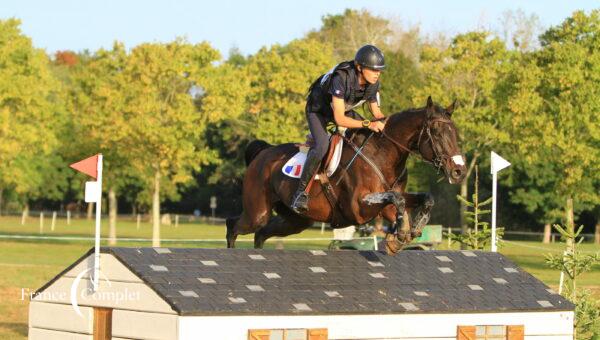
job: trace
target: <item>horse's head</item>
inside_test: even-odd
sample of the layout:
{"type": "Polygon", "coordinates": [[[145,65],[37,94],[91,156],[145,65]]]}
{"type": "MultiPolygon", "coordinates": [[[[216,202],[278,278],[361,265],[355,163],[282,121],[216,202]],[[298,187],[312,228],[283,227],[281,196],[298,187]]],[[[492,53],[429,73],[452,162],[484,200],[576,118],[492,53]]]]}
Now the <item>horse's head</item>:
{"type": "Polygon", "coordinates": [[[459,144],[458,130],[451,119],[451,116],[455,108],[456,101],[449,106],[445,108],[433,103],[431,97],[428,97],[427,104],[424,110],[424,119],[422,127],[415,142],[419,152],[424,159],[430,162],[438,169],[443,169],[450,183],[455,184],[462,182],[466,174],[465,159],[461,151],[459,144]]]}

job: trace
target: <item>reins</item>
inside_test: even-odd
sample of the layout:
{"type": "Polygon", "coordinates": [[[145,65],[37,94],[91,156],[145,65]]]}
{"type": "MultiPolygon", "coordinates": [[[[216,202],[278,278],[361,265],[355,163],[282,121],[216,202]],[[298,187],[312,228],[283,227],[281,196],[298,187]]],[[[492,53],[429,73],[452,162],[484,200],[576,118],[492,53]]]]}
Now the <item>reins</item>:
{"type": "MultiPolygon", "coordinates": [[[[395,140],[385,132],[385,129],[381,132],[383,137],[392,142],[397,147],[410,154],[414,154],[418,156],[424,161],[432,164],[439,172],[446,157],[441,150],[438,150],[438,145],[434,141],[431,131],[431,123],[440,122],[448,124],[452,122],[446,118],[427,119],[421,128],[417,142],[417,145],[420,150],[421,141],[425,132],[428,140],[431,144],[432,150],[434,154],[434,158],[431,161],[424,158],[421,153],[414,150],[409,147],[403,145],[395,140]]],[[[405,175],[407,171],[406,166],[404,169],[395,179],[391,186],[388,185],[386,180],[378,166],[366,155],[362,152],[373,133],[372,131],[360,147],[356,147],[352,142],[357,132],[355,132],[351,139],[344,137],[344,139],[352,148],[355,152],[355,154],[344,170],[346,173],[357,156],[361,156],[373,169],[384,185],[388,190],[393,188],[401,178],[405,175]]],[[[373,122],[386,120],[389,117],[384,117],[372,120],[371,121],[373,122]]],[[[342,178],[341,176],[336,183],[338,185],[342,178]]]]}

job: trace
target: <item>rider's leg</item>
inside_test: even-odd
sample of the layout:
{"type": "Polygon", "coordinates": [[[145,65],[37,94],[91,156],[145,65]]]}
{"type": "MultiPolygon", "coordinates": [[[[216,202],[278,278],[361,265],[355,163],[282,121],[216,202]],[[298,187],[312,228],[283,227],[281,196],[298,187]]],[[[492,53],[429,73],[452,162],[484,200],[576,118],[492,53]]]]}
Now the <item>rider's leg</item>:
{"type": "Polygon", "coordinates": [[[326,120],[320,113],[307,113],[307,118],[310,131],[315,142],[315,146],[309,150],[300,180],[298,188],[292,199],[291,209],[297,213],[302,213],[308,210],[308,198],[309,200],[307,189],[308,184],[315,174],[321,161],[327,152],[329,144],[329,137],[326,131],[326,120]]]}

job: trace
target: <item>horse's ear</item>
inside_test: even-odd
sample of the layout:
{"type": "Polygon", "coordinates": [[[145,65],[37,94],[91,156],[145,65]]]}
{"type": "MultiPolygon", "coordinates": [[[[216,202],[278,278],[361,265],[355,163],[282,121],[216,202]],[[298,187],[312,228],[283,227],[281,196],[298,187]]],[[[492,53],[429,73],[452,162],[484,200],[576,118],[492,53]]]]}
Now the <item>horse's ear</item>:
{"type": "Polygon", "coordinates": [[[433,100],[432,100],[431,96],[428,96],[426,110],[428,116],[430,116],[435,112],[433,100]]]}
{"type": "Polygon", "coordinates": [[[448,115],[451,116],[457,105],[457,100],[455,99],[452,104],[448,106],[445,110],[448,115]]]}

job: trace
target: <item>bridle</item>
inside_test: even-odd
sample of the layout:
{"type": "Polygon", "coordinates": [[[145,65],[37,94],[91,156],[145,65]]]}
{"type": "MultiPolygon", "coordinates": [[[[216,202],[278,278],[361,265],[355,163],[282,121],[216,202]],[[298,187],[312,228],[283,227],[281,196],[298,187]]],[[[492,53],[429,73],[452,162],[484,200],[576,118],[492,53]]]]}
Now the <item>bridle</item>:
{"type": "Polygon", "coordinates": [[[425,161],[433,165],[439,173],[448,157],[448,156],[444,154],[443,149],[439,143],[435,143],[431,131],[431,124],[437,122],[447,124],[452,124],[451,120],[441,117],[436,117],[431,119],[427,119],[424,123],[419,133],[419,136],[416,144],[417,150],[403,145],[395,140],[384,131],[381,134],[399,148],[407,152],[418,156],[425,161]],[[431,161],[422,156],[421,148],[421,141],[424,133],[431,146],[434,156],[431,161]]]}

